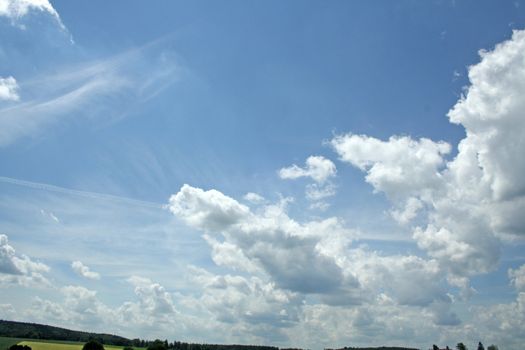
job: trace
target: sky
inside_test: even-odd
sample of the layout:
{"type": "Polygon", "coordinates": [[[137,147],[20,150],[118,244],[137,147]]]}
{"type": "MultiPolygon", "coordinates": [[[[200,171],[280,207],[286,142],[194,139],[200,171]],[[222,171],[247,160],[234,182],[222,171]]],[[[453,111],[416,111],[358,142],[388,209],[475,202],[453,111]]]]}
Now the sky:
{"type": "Polygon", "coordinates": [[[157,338],[192,342],[259,344],[316,349],[328,347],[393,345],[418,347],[495,344],[502,349],[522,349],[525,334],[525,2],[488,0],[304,1],[140,1],[0,0],[0,319],[43,323],[74,329],[150,339],[157,338]]]}

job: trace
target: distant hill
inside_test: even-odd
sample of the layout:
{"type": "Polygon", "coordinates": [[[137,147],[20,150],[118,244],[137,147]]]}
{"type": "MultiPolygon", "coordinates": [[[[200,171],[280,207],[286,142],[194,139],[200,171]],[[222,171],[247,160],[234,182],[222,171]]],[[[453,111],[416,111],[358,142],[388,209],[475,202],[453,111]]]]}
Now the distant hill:
{"type": "Polygon", "coordinates": [[[397,347],[387,347],[383,346],[381,347],[346,347],[338,349],[325,349],[328,350],[420,350],[415,348],[397,347]]]}
{"type": "Polygon", "coordinates": [[[52,326],[33,323],[18,322],[12,321],[0,320],[0,336],[7,337],[36,339],[86,342],[91,339],[95,339],[104,344],[122,346],[131,345],[131,340],[120,336],[71,330],[52,326]]]}
{"type": "MultiPolygon", "coordinates": [[[[127,346],[130,345],[143,347],[147,347],[151,342],[138,339],[131,340],[120,336],[100,333],[92,333],[88,332],[71,330],[63,328],[40,324],[0,320],[0,337],[33,339],[54,340],[80,342],[86,342],[93,339],[107,345],[127,346]]],[[[288,349],[269,346],[224,344],[201,344],[187,343],[175,341],[169,344],[169,348],[175,350],[302,350],[300,349],[288,348],[288,349]]],[[[336,349],[324,349],[327,350],[418,350],[420,349],[401,347],[384,347],[347,347],[336,349]]]]}

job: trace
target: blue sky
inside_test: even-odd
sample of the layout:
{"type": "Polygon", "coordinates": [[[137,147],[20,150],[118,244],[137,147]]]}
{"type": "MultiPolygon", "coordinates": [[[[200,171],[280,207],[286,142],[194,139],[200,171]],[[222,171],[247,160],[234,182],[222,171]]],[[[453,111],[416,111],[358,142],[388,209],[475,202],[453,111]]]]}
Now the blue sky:
{"type": "Polygon", "coordinates": [[[197,342],[267,344],[313,348],[383,344],[417,346],[493,343],[507,349],[520,349],[525,331],[524,193],[525,105],[525,4],[521,1],[265,1],[189,2],[0,0],[0,318],[49,323],[64,327],[153,339],[157,337],[197,342]]]}

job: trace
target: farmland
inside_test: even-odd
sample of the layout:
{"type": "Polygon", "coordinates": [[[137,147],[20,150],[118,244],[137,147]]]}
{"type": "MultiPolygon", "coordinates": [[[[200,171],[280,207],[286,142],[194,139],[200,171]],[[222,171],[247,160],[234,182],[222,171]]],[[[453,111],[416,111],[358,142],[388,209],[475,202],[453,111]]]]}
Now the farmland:
{"type": "MultiPolygon", "coordinates": [[[[33,340],[17,338],[0,337],[0,350],[8,349],[12,345],[16,344],[29,346],[33,350],[81,350],[84,344],[83,342],[51,341],[53,340],[33,340]]],[[[105,350],[119,350],[123,349],[123,346],[104,345],[105,350]]],[[[138,350],[144,348],[133,348],[138,350]]]]}

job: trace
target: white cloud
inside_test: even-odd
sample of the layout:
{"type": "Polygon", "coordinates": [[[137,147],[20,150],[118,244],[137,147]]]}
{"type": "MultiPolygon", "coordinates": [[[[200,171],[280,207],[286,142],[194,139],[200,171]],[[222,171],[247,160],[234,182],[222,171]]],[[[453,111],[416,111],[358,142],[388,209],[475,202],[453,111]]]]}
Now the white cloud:
{"type": "MultiPolygon", "coordinates": [[[[525,145],[525,31],[514,31],[512,39],[500,44],[492,52],[481,52],[481,62],[469,68],[469,77],[471,84],[466,93],[448,113],[451,122],[463,125],[467,136],[458,144],[458,152],[453,160],[446,162],[444,156],[450,152],[450,146],[443,142],[436,142],[426,139],[414,140],[409,137],[392,137],[386,142],[368,136],[348,134],[334,138],[331,143],[341,159],[366,172],[366,181],[372,185],[375,191],[384,192],[396,207],[391,212],[395,219],[403,223],[409,223],[424,207],[426,223],[421,227],[415,229],[413,237],[421,248],[438,261],[450,274],[450,281],[489,271],[496,267],[500,254],[501,238],[507,235],[522,235],[525,230],[525,220],[522,214],[525,210],[525,159],[522,155],[525,145]]],[[[470,288],[463,283],[465,291],[470,288]]]]}
{"type": "Polygon", "coordinates": [[[252,203],[257,204],[264,202],[265,198],[260,195],[256,193],[252,192],[248,192],[244,197],[245,200],[252,203]]]}
{"type": "MultiPolygon", "coordinates": [[[[215,190],[205,191],[184,184],[179,193],[171,197],[172,212],[191,226],[208,232],[203,236],[212,249],[212,259],[218,265],[237,271],[244,271],[276,285],[280,289],[302,295],[313,294],[318,296],[322,302],[332,305],[346,305],[366,303],[381,290],[400,304],[427,307],[438,303],[450,305],[452,301],[446,294],[446,275],[440,268],[437,260],[427,260],[413,256],[383,256],[362,248],[352,248],[351,243],[356,233],[345,228],[340,220],[336,218],[299,223],[291,219],[281,206],[267,205],[262,212],[254,213],[234,200],[215,190]]],[[[436,322],[451,322],[454,318],[452,313],[447,314],[444,307],[436,308],[436,322]]]]}
{"type": "Polygon", "coordinates": [[[0,77],[0,100],[14,101],[18,101],[20,98],[18,94],[18,90],[19,88],[15,78],[11,76],[4,78],[0,77]]]}
{"type": "MultiPolygon", "coordinates": [[[[469,68],[469,77],[471,84],[465,97],[460,100],[448,114],[452,123],[464,125],[468,135],[461,143],[463,148],[472,148],[476,150],[475,158],[482,172],[482,181],[488,183],[495,199],[511,199],[525,194],[525,180],[523,176],[525,169],[525,161],[520,156],[525,148],[525,120],[524,116],[525,104],[525,31],[514,31],[512,39],[497,45],[492,52],[481,51],[481,62],[469,68]]],[[[454,165],[460,168],[465,160],[458,156],[454,165]]]]}
{"type": "Polygon", "coordinates": [[[302,168],[294,164],[290,167],[279,169],[279,176],[283,179],[295,179],[303,177],[309,177],[319,184],[323,184],[325,182],[330,178],[336,176],[336,167],[334,163],[328,159],[321,156],[311,156],[307,158],[305,168],[302,168]]]}
{"type": "Polygon", "coordinates": [[[516,290],[523,292],[525,291],[525,265],[523,265],[517,269],[509,269],[508,271],[508,275],[512,285],[516,288],[516,290]]]}
{"type": "Polygon", "coordinates": [[[336,194],[336,190],[335,185],[329,183],[323,186],[317,185],[319,184],[313,183],[315,184],[310,184],[306,186],[306,198],[312,201],[318,201],[335,195],[336,194]]]}
{"type": "Polygon", "coordinates": [[[331,257],[320,254],[316,249],[317,240],[321,237],[343,232],[349,235],[352,233],[343,228],[340,222],[334,218],[322,221],[313,221],[302,225],[289,218],[281,206],[271,205],[265,207],[262,213],[256,214],[235,200],[215,190],[204,191],[185,184],[179,192],[170,198],[170,210],[189,225],[210,233],[219,233],[228,245],[226,250],[225,242],[219,245],[215,239],[206,238],[214,247],[214,261],[228,261],[229,259],[220,255],[234,250],[242,254],[254,264],[270,275],[281,288],[304,292],[313,292],[337,289],[343,282],[343,277],[340,269],[331,257]]]}
{"type": "Polygon", "coordinates": [[[311,178],[316,183],[313,183],[306,185],[305,195],[308,200],[311,201],[310,209],[318,209],[322,211],[328,208],[330,205],[323,200],[336,194],[336,186],[328,180],[336,175],[336,166],[332,161],[321,156],[311,156],[307,158],[305,168],[301,168],[294,164],[290,167],[279,169],[279,175],[281,179],[295,179],[303,177],[311,178]]]}
{"type": "Polygon", "coordinates": [[[9,18],[14,21],[19,19],[24,16],[25,16],[32,10],[45,12],[49,14],[54,17],[62,29],[66,29],[63,24],[57,11],[56,11],[48,0],[0,0],[0,16],[4,16],[9,18]]]}
{"type": "Polygon", "coordinates": [[[203,292],[196,300],[199,305],[212,314],[218,322],[235,325],[234,329],[244,329],[252,334],[256,334],[259,329],[265,326],[270,327],[272,331],[278,333],[280,328],[287,328],[293,326],[298,320],[302,298],[297,294],[277,288],[273,283],[264,281],[256,277],[249,278],[233,275],[214,275],[202,269],[193,268],[193,278],[203,292]]]}
{"type": "Polygon", "coordinates": [[[137,276],[133,276],[128,279],[129,283],[135,287],[135,294],[139,299],[140,310],[148,316],[156,318],[176,312],[170,293],[167,292],[165,288],[158,283],[153,283],[150,279],[137,276]]]}
{"type": "Polygon", "coordinates": [[[342,160],[351,164],[367,173],[365,179],[378,191],[384,192],[391,199],[402,199],[416,194],[420,194],[423,190],[435,188],[441,181],[439,170],[444,163],[443,156],[450,152],[450,145],[444,142],[435,142],[425,138],[414,140],[407,136],[399,137],[391,137],[388,141],[384,141],[363,135],[348,134],[335,137],[331,142],[331,144],[342,160]]]}
{"type": "Polygon", "coordinates": [[[96,280],[100,279],[100,274],[96,272],[90,270],[90,268],[79,261],[73,261],[71,265],[72,268],[75,273],[85,278],[96,280]]]}
{"type": "Polygon", "coordinates": [[[418,211],[423,208],[423,204],[421,200],[413,197],[409,197],[406,202],[402,203],[402,209],[394,209],[390,211],[391,216],[400,224],[406,224],[413,220],[417,215],[418,211]]]}
{"type": "Polygon", "coordinates": [[[8,285],[11,284],[41,286],[50,286],[49,282],[42,274],[47,272],[51,269],[46,265],[39,262],[35,262],[25,255],[19,256],[15,255],[15,250],[8,242],[8,238],[5,234],[0,234],[0,285],[4,284],[8,285]]]}
{"type": "Polygon", "coordinates": [[[33,299],[31,307],[26,312],[25,316],[32,320],[60,325],[66,327],[88,329],[101,332],[110,332],[116,334],[128,333],[137,335],[137,333],[146,331],[159,336],[166,332],[177,324],[180,326],[180,321],[174,307],[171,294],[166,291],[163,286],[146,278],[134,276],[127,280],[134,288],[136,300],[126,301],[119,306],[112,307],[101,301],[98,297],[98,292],[81,286],[68,285],[59,289],[60,295],[58,302],[37,297],[33,299]]]}
{"type": "Polygon", "coordinates": [[[0,314],[2,315],[3,319],[12,319],[16,316],[16,312],[14,307],[10,304],[0,304],[0,314]]]}
{"type": "Polygon", "coordinates": [[[237,224],[247,217],[251,215],[249,208],[226,196],[220,192],[215,190],[204,191],[201,189],[184,184],[177,194],[171,196],[169,208],[171,212],[185,220],[189,225],[197,227],[201,229],[213,231],[220,231],[237,224]]]}

